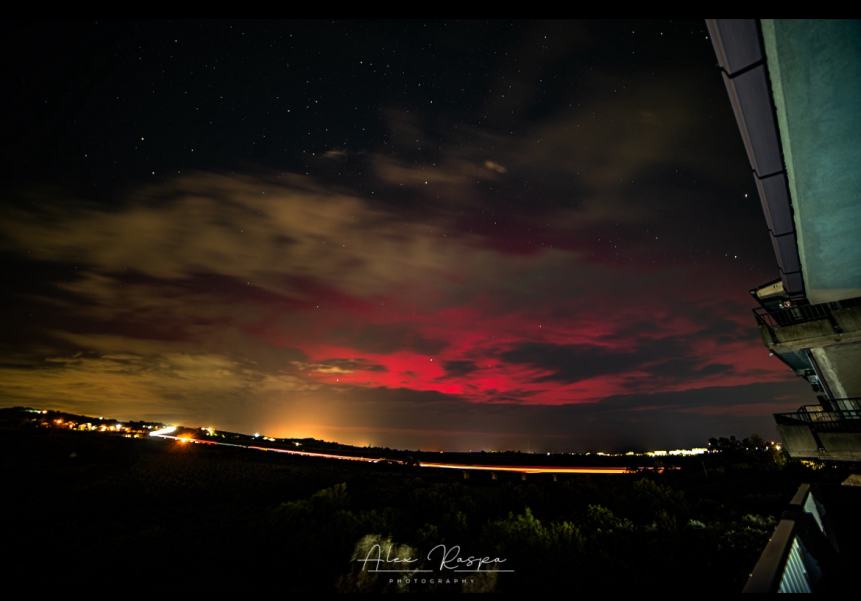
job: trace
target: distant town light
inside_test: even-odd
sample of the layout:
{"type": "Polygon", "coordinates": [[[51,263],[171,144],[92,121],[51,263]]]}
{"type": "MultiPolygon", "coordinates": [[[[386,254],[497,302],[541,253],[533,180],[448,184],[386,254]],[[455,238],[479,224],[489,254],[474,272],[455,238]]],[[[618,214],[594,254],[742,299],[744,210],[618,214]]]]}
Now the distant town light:
{"type": "Polygon", "coordinates": [[[661,450],[648,451],[644,454],[651,457],[678,456],[692,456],[706,454],[709,450],[706,448],[693,448],[689,449],[661,450]]]}
{"type": "Polygon", "coordinates": [[[176,426],[169,426],[164,428],[150,432],[149,436],[160,436],[172,434],[177,430],[176,426]]]}

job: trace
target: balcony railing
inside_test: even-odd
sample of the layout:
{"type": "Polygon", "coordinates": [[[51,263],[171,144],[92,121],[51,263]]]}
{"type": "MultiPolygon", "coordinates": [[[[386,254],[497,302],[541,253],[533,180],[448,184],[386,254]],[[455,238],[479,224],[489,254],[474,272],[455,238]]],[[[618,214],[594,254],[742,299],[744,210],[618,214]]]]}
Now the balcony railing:
{"type": "Polygon", "coordinates": [[[861,297],[834,302],[817,304],[800,304],[779,308],[767,309],[763,307],[754,308],[753,313],[758,324],[768,330],[773,340],[777,342],[775,329],[790,326],[821,320],[828,321],[834,333],[841,333],[842,329],[833,311],[852,307],[861,306],[861,297]]]}
{"type": "Polygon", "coordinates": [[[775,414],[775,419],[778,424],[791,425],[803,425],[811,427],[819,431],[861,432],[861,397],[852,398],[836,399],[829,401],[835,409],[828,410],[821,405],[812,405],[804,406],[795,412],[775,414]]]}
{"type": "Polygon", "coordinates": [[[823,319],[828,319],[831,315],[831,308],[827,302],[826,304],[810,305],[798,305],[785,308],[768,310],[762,307],[753,308],[753,310],[758,322],[771,327],[783,327],[823,319]]]}
{"type": "Polygon", "coordinates": [[[750,575],[743,592],[748,593],[807,593],[816,591],[825,571],[833,566],[834,549],[824,523],[819,504],[814,497],[809,484],[802,484],[789,504],[767,545],[750,575]]]}

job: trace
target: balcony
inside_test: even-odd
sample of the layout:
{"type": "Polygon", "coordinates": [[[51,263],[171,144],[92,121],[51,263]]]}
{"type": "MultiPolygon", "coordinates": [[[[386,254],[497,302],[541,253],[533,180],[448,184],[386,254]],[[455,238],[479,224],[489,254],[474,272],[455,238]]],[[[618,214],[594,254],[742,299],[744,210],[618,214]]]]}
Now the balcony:
{"type": "Polygon", "coordinates": [[[836,461],[861,461],[861,398],[848,398],[826,401],[831,406],[815,405],[805,406],[795,412],[775,414],[775,420],[787,451],[790,457],[836,461]]]}
{"type": "Polygon", "coordinates": [[[758,307],[753,309],[754,316],[769,346],[791,341],[819,337],[823,337],[858,330],[861,325],[861,297],[842,301],[817,304],[791,304],[772,308],[758,307]]]}
{"type": "Polygon", "coordinates": [[[754,314],[764,343],[771,353],[786,364],[798,375],[808,380],[816,392],[833,398],[861,396],[861,372],[858,368],[861,363],[861,297],[836,302],[813,304],[803,304],[784,299],[755,309],[754,314]]]}

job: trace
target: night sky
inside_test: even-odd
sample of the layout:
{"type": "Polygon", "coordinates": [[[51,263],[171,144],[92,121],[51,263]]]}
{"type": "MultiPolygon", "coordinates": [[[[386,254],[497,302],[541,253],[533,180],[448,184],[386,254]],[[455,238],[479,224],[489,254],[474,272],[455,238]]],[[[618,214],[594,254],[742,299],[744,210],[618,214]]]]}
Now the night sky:
{"type": "Polygon", "coordinates": [[[809,387],[764,349],[752,317],[750,288],[776,278],[777,269],[749,166],[703,22],[437,22],[351,21],[6,23],[2,27],[4,73],[0,253],[4,275],[0,404],[38,406],[127,419],[136,417],[242,431],[411,448],[561,450],[701,446],[710,435],[774,435],[770,414],[809,402],[809,387]]]}

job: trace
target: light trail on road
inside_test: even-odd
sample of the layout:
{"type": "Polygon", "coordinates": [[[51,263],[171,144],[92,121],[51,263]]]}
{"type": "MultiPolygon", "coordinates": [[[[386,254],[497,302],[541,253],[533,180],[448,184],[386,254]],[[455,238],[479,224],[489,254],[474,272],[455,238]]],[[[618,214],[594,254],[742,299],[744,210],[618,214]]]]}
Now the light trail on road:
{"type": "Polygon", "coordinates": [[[509,466],[464,464],[430,463],[422,462],[418,465],[422,467],[448,469],[513,472],[535,474],[541,473],[550,474],[618,474],[631,473],[630,469],[623,467],[566,467],[544,466],[509,466]]]}
{"type": "MultiPolygon", "coordinates": [[[[417,467],[436,469],[447,469],[467,471],[510,472],[526,474],[629,474],[636,471],[630,468],[622,467],[579,467],[487,465],[426,462],[419,462],[417,467]]],[[[254,445],[235,444],[196,438],[186,435],[175,436],[162,431],[150,433],[152,437],[174,440],[182,444],[201,444],[215,446],[224,446],[316,458],[369,463],[384,463],[388,462],[403,465],[408,465],[405,461],[396,459],[380,458],[294,450],[254,445]]]]}

